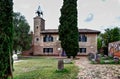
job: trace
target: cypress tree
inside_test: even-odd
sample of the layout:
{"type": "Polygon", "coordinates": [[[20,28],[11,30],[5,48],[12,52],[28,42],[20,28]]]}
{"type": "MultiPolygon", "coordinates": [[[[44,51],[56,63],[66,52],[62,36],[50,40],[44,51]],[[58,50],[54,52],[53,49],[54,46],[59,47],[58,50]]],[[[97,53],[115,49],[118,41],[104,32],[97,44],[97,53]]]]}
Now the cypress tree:
{"type": "Polygon", "coordinates": [[[60,36],[59,40],[61,41],[61,45],[63,49],[66,53],[66,54],[69,59],[72,55],[74,59],[75,55],[76,57],[79,48],[78,41],[79,34],[77,24],[77,0],[64,0],[63,3],[63,5],[61,9],[61,16],[59,20],[60,23],[59,28],[59,38],[60,36]]]}
{"type": "Polygon", "coordinates": [[[0,57],[1,55],[0,60],[0,79],[7,79],[8,77],[8,76],[12,75],[12,57],[13,41],[13,24],[12,26],[13,21],[12,23],[13,19],[12,17],[13,11],[13,1],[11,0],[0,0],[0,57]]]}

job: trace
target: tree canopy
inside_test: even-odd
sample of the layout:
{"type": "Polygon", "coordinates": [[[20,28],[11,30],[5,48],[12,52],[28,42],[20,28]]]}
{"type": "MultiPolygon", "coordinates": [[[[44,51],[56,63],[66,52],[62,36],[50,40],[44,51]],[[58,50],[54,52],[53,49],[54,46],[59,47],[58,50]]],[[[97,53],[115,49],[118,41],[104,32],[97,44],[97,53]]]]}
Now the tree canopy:
{"type": "Polygon", "coordinates": [[[63,5],[61,9],[61,16],[59,20],[60,23],[59,28],[59,37],[61,38],[59,38],[61,42],[61,45],[63,49],[68,57],[69,58],[71,56],[75,57],[77,54],[79,47],[78,42],[79,32],[78,34],[77,19],[77,0],[64,0],[63,3],[63,5]]]}
{"type": "Polygon", "coordinates": [[[120,28],[116,27],[111,29],[109,28],[105,29],[105,32],[100,35],[102,39],[102,40],[107,47],[108,45],[108,43],[118,41],[120,40],[120,28]]]}
{"type": "Polygon", "coordinates": [[[26,50],[30,48],[32,37],[29,32],[30,32],[30,27],[28,23],[23,15],[20,14],[22,13],[16,12],[18,13],[14,13],[13,16],[13,24],[15,32],[14,33],[14,42],[13,49],[16,50],[22,50],[20,49],[25,50],[26,50]]]}
{"type": "MultiPolygon", "coordinates": [[[[105,32],[100,34],[98,38],[98,49],[102,48],[103,47],[107,47],[108,48],[108,44],[112,42],[119,41],[120,41],[120,28],[116,27],[115,27],[111,29],[109,28],[105,29],[105,32]],[[102,44],[102,45],[101,46],[101,44],[102,44]]],[[[109,49],[107,49],[107,50],[108,50],[109,49]]]]}

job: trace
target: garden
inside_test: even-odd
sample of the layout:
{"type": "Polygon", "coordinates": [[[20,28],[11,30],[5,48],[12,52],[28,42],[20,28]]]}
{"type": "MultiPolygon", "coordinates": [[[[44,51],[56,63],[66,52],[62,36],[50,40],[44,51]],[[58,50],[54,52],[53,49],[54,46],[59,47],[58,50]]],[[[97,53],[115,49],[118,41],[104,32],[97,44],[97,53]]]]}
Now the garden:
{"type": "Polygon", "coordinates": [[[112,55],[108,55],[100,54],[95,54],[89,53],[88,58],[91,62],[93,64],[120,64],[120,58],[112,55]]]}

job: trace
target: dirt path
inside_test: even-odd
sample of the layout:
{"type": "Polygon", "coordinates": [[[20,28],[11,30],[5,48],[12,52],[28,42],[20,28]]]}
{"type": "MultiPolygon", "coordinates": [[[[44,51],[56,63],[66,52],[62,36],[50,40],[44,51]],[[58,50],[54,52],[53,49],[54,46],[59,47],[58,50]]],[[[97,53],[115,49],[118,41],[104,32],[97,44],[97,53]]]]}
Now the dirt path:
{"type": "Polygon", "coordinates": [[[85,57],[80,57],[80,58],[78,61],[77,59],[75,63],[80,69],[78,75],[78,79],[120,79],[120,65],[107,65],[109,64],[105,65],[100,65],[96,64],[98,65],[90,64],[89,60],[85,57]]]}

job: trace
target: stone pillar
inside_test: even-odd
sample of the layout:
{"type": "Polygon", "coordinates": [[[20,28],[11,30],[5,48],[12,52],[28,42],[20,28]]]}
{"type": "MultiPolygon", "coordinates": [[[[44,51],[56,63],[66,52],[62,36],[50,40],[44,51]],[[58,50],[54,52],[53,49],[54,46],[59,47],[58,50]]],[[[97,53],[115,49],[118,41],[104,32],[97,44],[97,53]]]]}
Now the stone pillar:
{"type": "Polygon", "coordinates": [[[58,70],[60,71],[64,69],[64,63],[62,59],[61,59],[59,60],[58,61],[58,70]]]}

